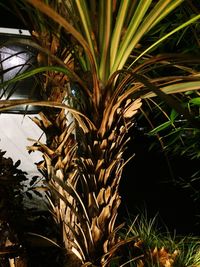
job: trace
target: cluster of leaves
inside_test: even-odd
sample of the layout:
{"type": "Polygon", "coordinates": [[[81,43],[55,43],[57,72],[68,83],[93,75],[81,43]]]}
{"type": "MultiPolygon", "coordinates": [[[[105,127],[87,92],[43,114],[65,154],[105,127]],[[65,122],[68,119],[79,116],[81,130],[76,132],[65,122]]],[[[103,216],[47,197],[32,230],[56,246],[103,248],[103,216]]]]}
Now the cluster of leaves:
{"type": "Polygon", "coordinates": [[[125,247],[122,254],[123,256],[120,258],[116,258],[116,263],[113,262],[113,266],[149,267],[190,267],[188,266],[198,267],[200,263],[200,245],[199,241],[197,237],[190,236],[186,237],[176,236],[172,236],[168,231],[165,225],[162,228],[158,227],[158,217],[156,216],[151,219],[148,218],[146,212],[140,212],[139,216],[134,216],[134,219],[130,218],[127,223],[128,227],[121,233],[124,239],[134,237],[134,240],[125,247]],[[165,228],[165,233],[163,229],[163,228],[165,228]]]}
{"type": "MultiPolygon", "coordinates": [[[[56,235],[56,228],[54,224],[52,224],[52,219],[47,211],[43,211],[30,207],[31,208],[24,207],[25,195],[31,199],[36,196],[41,197],[40,190],[44,190],[44,187],[37,185],[41,182],[39,177],[35,176],[30,179],[27,178],[27,173],[19,169],[20,163],[20,159],[14,164],[12,159],[4,156],[6,152],[0,150],[0,267],[8,266],[8,258],[14,261],[13,266],[26,266],[27,259],[30,265],[35,262],[34,256],[41,257],[47,255],[48,251],[52,251],[52,253],[57,253],[57,257],[61,257],[61,251],[56,250],[54,246],[49,246],[50,242],[47,242],[48,238],[44,239],[42,235],[47,237],[56,235]],[[37,247],[44,243],[46,250],[42,249],[39,251],[29,250],[32,243],[37,247]],[[35,232],[40,234],[30,233],[28,232],[35,232]],[[28,184],[26,183],[30,180],[28,184]]],[[[44,266],[50,266],[51,261],[55,263],[54,259],[52,257],[51,260],[47,259],[42,261],[44,266]]],[[[38,264],[38,262],[34,264],[38,264]]]]}
{"type": "MultiPolygon", "coordinates": [[[[200,138],[200,126],[199,122],[200,118],[199,107],[200,103],[199,90],[192,91],[194,90],[183,93],[177,93],[174,97],[181,106],[188,111],[192,118],[196,119],[197,123],[189,122],[182,113],[168,107],[165,101],[161,101],[157,98],[151,99],[148,98],[144,104],[143,111],[144,116],[140,116],[138,123],[144,125],[146,134],[150,135],[151,145],[150,149],[156,146],[158,150],[162,147],[168,155],[178,155],[185,156],[191,159],[198,159],[200,155],[199,136],[200,138]],[[152,138],[152,136],[158,137],[159,142],[155,139],[152,138]],[[149,122],[145,123],[144,117],[149,122]]],[[[147,74],[154,78],[161,76],[163,77],[170,76],[184,75],[184,71],[191,73],[196,72],[197,76],[199,72],[199,66],[193,63],[196,61],[189,63],[189,58],[198,58],[198,53],[200,44],[198,38],[200,30],[200,25],[198,21],[194,24],[190,25],[174,34],[173,37],[169,37],[165,42],[165,45],[156,47],[150,54],[174,53],[174,60],[176,60],[175,56],[181,53],[185,66],[176,68],[169,64],[164,66],[160,65],[152,66],[147,74]]],[[[148,45],[149,42],[157,41],[158,37],[161,37],[165,31],[170,31],[180,23],[199,14],[200,5],[194,1],[186,1],[178,7],[174,13],[169,15],[148,34],[148,38],[144,38],[142,45],[148,45]]]]}
{"type": "MultiPolygon", "coordinates": [[[[177,32],[166,40],[164,45],[158,46],[153,50],[151,50],[151,54],[155,55],[161,53],[173,53],[190,54],[194,54],[198,55],[199,43],[198,37],[200,29],[200,25],[198,21],[194,25],[190,25],[183,29],[177,32]]],[[[193,17],[199,13],[200,7],[198,1],[183,1],[183,3],[172,13],[163,19],[162,23],[160,23],[154,28],[150,31],[147,37],[143,39],[142,46],[145,45],[147,48],[151,42],[155,42],[160,38],[167,32],[169,32],[183,23],[188,19],[193,17]]]]}
{"type": "Polygon", "coordinates": [[[11,255],[16,253],[20,251],[20,242],[21,224],[24,217],[23,200],[23,196],[22,192],[23,188],[22,182],[27,181],[26,173],[17,168],[20,166],[20,161],[18,161],[14,164],[11,158],[4,157],[5,152],[0,151],[0,242],[1,256],[0,258],[2,262],[5,260],[5,256],[10,253],[11,255]]]}
{"type": "MultiPolygon", "coordinates": [[[[200,155],[200,147],[199,143],[200,131],[199,127],[190,123],[180,114],[173,109],[166,108],[165,103],[155,100],[148,103],[152,113],[148,117],[149,121],[153,121],[153,124],[146,127],[145,132],[151,137],[156,136],[160,142],[156,142],[156,139],[152,139],[152,143],[150,149],[155,146],[159,147],[161,145],[162,149],[164,149],[167,154],[169,154],[185,156],[191,159],[199,159],[200,155]]],[[[189,92],[191,93],[186,93],[179,96],[179,100],[182,106],[188,109],[188,113],[189,111],[195,119],[200,119],[199,106],[199,101],[198,92],[189,92]]]]}
{"type": "Polygon", "coordinates": [[[24,193],[29,199],[30,200],[32,200],[34,198],[43,198],[46,191],[47,192],[48,190],[46,186],[45,186],[43,182],[43,178],[37,175],[31,177],[28,184],[25,186],[24,193]]]}
{"type": "Polygon", "coordinates": [[[8,220],[8,221],[12,220],[12,221],[16,219],[16,217],[20,217],[19,211],[23,209],[21,209],[23,200],[23,196],[22,191],[24,187],[22,183],[23,182],[27,180],[26,173],[19,169],[18,168],[20,164],[20,161],[18,161],[14,164],[12,159],[4,157],[5,152],[0,151],[0,192],[1,212],[0,214],[1,220],[8,220]]]}

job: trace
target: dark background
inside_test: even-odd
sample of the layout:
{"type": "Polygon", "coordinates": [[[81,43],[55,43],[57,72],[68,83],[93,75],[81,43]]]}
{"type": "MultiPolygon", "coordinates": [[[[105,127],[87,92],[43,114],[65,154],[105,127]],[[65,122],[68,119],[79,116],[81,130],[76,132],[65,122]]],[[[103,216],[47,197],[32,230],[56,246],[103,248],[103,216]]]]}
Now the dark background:
{"type": "Polygon", "coordinates": [[[125,167],[122,179],[121,186],[122,204],[120,212],[127,217],[127,214],[133,214],[137,215],[141,209],[144,213],[146,211],[149,218],[157,216],[160,226],[165,226],[172,232],[182,235],[192,234],[199,235],[200,233],[199,217],[200,213],[199,205],[199,201],[194,201],[191,190],[185,188],[175,182],[181,179],[188,180],[195,172],[199,171],[199,160],[191,160],[188,158],[181,156],[168,156],[168,163],[164,154],[164,153],[158,150],[149,150],[151,140],[146,136],[141,133],[132,135],[132,139],[128,146],[126,156],[130,156],[133,152],[136,156],[125,167]],[[174,176],[172,178],[168,164],[169,163],[174,176]]]}
{"type": "Polygon", "coordinates": [[[26,27],[21,21],[17,15],[16,14],[13,8],[12,3],[14,1],[10,0],[0,0],[0,27],[17,28],[21,29],[19,28],[25,29],[26,27]]]}

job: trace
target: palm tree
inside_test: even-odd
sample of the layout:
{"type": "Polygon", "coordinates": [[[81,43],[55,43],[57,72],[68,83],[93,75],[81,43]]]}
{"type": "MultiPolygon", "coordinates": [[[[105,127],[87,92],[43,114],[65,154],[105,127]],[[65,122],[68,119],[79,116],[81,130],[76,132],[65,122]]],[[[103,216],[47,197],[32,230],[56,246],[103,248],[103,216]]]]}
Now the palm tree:
{"type": "MultiPolygon", "coordinates": [[[[18,42],[32,46],[38,50],[38,68],[17,76],[10,81],[2,83],[4,87],[8,84],[36,74],[41,85],[42,93],[47,100],[41,101],[1,101],[1,108],[5,110],[19,104],[38,105],[43,107],[39,118],[32,119],[46,134],[47,140],[46,145],[37,140],[27,149],[31,151],[40,150],[45,161],[38,163],[38,169],[44,174],[49,191],[48,195],[49,205],[59,229],[58,242],[61,247],[65,248],[67,255],[67,266],[108,266],[120,246],[128,242],[132,242],[133,238],[125,240],[118,239],[117,232],[122,225],[116,226],[117,212],[121,201],[119,193],[119,186],[124,166],[129,159],[125,160],[123,155],[130,137],[129,130],[135,124],[136,113],[140,110],[143,99],[157,95],[182,114],[193,124],[198,124],[191,115],[168,94],[199,89],[200,82],[196,71],[190,67],[185,68],[183,64],[187,57],[176,55],[163,55],[153,56],[148,53],[173,34],[198,20],[200,15],[195,16],[147,46],[142,42],[145,35],[156,28],[160,33],[162,26],[161,22],[179,6],[183,4],[183,0],[164,0],[154,1],[150,0],[132,1],[128,0],[120,1],[114,0],[88,1],[84,0],[70,1],[58,1],[23,0],[14,2],[14,6],[24,21],[28,20],[28,26],[32,34],[32,40],[18,40],[18,42]],[[155,77],[151,77],[151,70],[168,65],[181,74],[155,77]],[[21,15],[20,10],[25,10],[25,14],[21,15]]],[[[193,58],[187,59],[188,63],[195,62],[193,58]]]]}

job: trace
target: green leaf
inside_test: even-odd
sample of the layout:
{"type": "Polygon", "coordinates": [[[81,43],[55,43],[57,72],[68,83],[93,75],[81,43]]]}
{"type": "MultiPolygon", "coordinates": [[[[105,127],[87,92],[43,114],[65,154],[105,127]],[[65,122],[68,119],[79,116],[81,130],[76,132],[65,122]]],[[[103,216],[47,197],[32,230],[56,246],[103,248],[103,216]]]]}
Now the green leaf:
{"type": "MultiPolygon", "coordinates": [[[[199,90],[200,88],[200,79],[199,81],[197,80],[198,81],[193,81],[187,82],[189,81],[181,82],[177,82],[174,84],[166,86],[161,87],[160,89],[167,94],[171,94],[185,92],[193,90],[199,90]]],[[[156,94],[151,92],[142,96],[142,98],[150,98],[156,96],[156,94]]]]}
{"type": "Polygon", "coordinates": [[[133,49],[137,43],[138,40],[135,39],[134,36],[137,32],[138,34],[138,28],[146,13],[152,1],[153,0],[140,0],[136,10],[132,17],[131,21],[128,26],[126,33],[121,44],[119,48],[119,50],[116,56],[115,62],[112,69],[111,68],[111,73],[115,72],[118,69],[120,69],[119,65],[122,67],[125,62],[133,49]]]}
{"type": "MultiPolygon", "coordinates": [[[[109,60],[110,44],[111,27],[112,15],[112,2],[111,0],[107,0],[103,3],[105,3],[105,9],[102,27],[103,27],[103,32],[102,30],[103,36],[102,35],[103,40],[102,47],[102,51],[100,51],[100,57],[99,76],[101,80],[101,81],[105,82],[105,80],[107,80],[109,72],[109,64],[110,66],[109,60]]],[[[100,0],[102,1],[104,0],[100,0]]]]}
{"type": "Polygon", "coordinates": [[[116,58],[119,45],[121,36],[122,34],[123,24],[126,18],[127,14],[127,10],[129,6],[130,2],[130,1],[126,0],[128,1],[122,1],[121,0],[120,5],[116,19],[116,21],[115,25],[111,39],[110,58],[110,69],[112,69],[114,62],[115,58],[116,58]]]}
{"type": "Polygon", "coordinates": [[[177,0],[175,1],[171,1],[171,3],[161,12],[160,13],[156,20],[154,20],[154,21],[151,25],[149,29],[149,30],[153,28],[156,25],[164,18],[170,13],[179,5],[185,0],[177,0]]]}
{"type": "Polygon", "coordinates": [[[172,125],[172,122],[170,121],[168,121],[158,126],[149,132],[149,135],[154,135],[161,131],[166,129],[167,128],[171,125],[172,125]]]}
{"type": "Polygon", "coordinates": [[[195,23],[196,21],[200,19],[200,15],[196,15],[196,16],[192,18],[186,22],[182,24],[164,36],[157,41],[144,51],[134,60],[130,66],[131,66],[136,62],[144,55],[148,52],[152,50],[154,47],[158,45],[171,36],[182,29],[183,29],[191,24],[195,23]]]}
{"type": "Polygon", "coordinates": [[[96,58],[95,53],[94,41],[93,42],[92,38],[94,39],[94,32],[92,30],[91,24],[89,11],[87,7],[86,1],[82,0],[79,0],[75,1],[75,2],[80,15],[81,20],[83,27],[83,32],[84,32],[89,46],[95,62],[96,68],[97,66],[97,62],[96,58]]]}
{"type": "Polygon", "coordinates": [[[178,115],[178,114],[173,108],[170,115],[170,119],[172,123],[173,123],[176,118],[178,115]]]}
{"type": "Polygon", "coordinates": [[[8,85],[13,83],[27,78],[43,72],[50,71],[55,71],[63,73],[67,75],[70,75],[70,72],[65,68],[60,67],[56,66],[48,66],[44,67],[39,67],[29,71],[23,73],[18,75],[11,79],[0,84],[0,88],[2,88],[8,85]]]}
{"type": "Polygon", "coordinates": [[[193,104],[194,105],[200,106],[200,97],[196,97],[198,98],[194,98],[189,101],[189,103],[193,104]]]}
{"type": "Polygon", "coordinates": [[[146,16],[146,13],[152,1],[140,1],[129,27],[133,27],[132,28],[130,32],[128,32],[128,28],[122,44],[120,52],[119,50],[119,55],[112,70],[112,71],[116,71],[118,69],[122,69],[128,58],[135,47],[139,42],[144,35],[148,33],[151,28],[157,24],[166,16],[178,5],[184,0],[181,0],[175,2],[178,4],[174,5],[172,2],[174,1],[159,0],[157,3],[150,11],[146,16]],[[138,10],[139,14],[136,14],[138,10]],[[135,30],[135,25],[137,25],[137,26],[135,30]],[[133,20],[133,24],[132,26],[132,22],[133,20]],[[130,35],[127,34],[130,33],[130,35]]]}

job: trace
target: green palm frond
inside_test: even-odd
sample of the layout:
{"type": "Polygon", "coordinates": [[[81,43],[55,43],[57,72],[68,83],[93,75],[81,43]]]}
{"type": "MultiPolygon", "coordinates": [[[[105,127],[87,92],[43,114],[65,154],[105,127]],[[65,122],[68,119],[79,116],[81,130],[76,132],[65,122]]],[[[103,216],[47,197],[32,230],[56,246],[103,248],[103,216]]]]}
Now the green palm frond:
{"type": "MultiPolygon", "coordinates": [[[[134,49],[139,43],[142,37],[146,34],[178,6],[184,1],[165,1],[161,0],[154,4],[153,1],[140,1],[138,5],[135,5],[133,9],[131,8],[132,4],[130,1],[122,1],[114,5],[114,1],[101,1],[100,3],[96,3],[94,11],[86,1],[81,1],[71,2],[70,5],[71,9],[76,10],[78,9],[77,13],[79,26],[74,22],[72,27],[69,21],[61,16],[54,10],[40,1],[28,0],[29,3],[40,10],[61,26],[76,39],[83,48],[86,54],[86,59],[80,51],[80,56],[89,62],[88,70],[92,70],[93,80],[94,100],[95,98],[98,104],[100,95],[98,81],[99,79],[104,85],[109,77],[116,71],[123,68],[131,54],[134,53],[134,49]],[[128,22],[126,21],[127,15],[131,9],[132,14],[131,18],[128,22]],[[97,28],[97,14],[99,11],[100,21],[97,28]],[[94,18],[94,22],[91,24],[91,18],[94,18]],[[97,33],[100,33],[100,38],[97,38],[97,33]],[[90,13],[95,11],[95,16],[90,13]],[[116,20],[111,19],[114,15],[116,20]]],[[[135,59],[131,65],[155,46],[156,46],[173,34],[198,20],[199,16],[197,15],[161,38],[144,51],[135,59]]],[[[77,18],[72,17],[72,20],[77,18]]]]}

